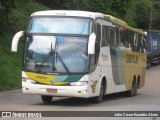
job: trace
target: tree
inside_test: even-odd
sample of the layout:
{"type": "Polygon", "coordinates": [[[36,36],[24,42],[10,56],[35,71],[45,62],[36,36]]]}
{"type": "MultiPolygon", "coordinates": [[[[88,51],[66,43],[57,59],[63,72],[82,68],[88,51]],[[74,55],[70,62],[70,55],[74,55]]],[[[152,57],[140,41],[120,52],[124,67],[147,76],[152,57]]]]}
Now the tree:
{"type": "Polygon", "coordinates": [[[127,19],[129,23],[130,24],[135,27],[143,29],[149,29],[150,15],[150,9],[151,1],[149,0],[144,0],[138,1],[140,0],[135,0],[131,2],[133,3],[132,4],[130,8],[127,12],[126,16],[125,17],[126,21],[127,19]]]}
{"type": "Polygon", "coordinates": [[[150,19],[150,29],[160,29],[160,21],[159,23],[160,19],[160,0],[152,0],[151,10],[150,19]]]}
{"type": "Polygon", "coordinates": [[[6,30],[7,30],[8,26],[7,26],[9,22],[8,17],[8,15],[11,10],[11,8],[15,7],[14,1],[12,0],[0,0],[0,17],[1,15],[0,24],[0,35],[1,37],[6,30]]]}

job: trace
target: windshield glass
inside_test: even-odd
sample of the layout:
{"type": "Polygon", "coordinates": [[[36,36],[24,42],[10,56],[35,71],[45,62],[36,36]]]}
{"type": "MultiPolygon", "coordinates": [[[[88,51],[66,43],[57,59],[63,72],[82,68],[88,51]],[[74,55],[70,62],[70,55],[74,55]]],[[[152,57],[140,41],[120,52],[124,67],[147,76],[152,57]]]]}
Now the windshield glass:
{"type": "Polygon", "coordinates": [[[31,35],[27,35],[25,47],[24,56],[24,66],[23,64],[24,70],[39,72],[46,73],[52,73],[56,72],[64,74],[72,74],[88,72],[88,66],[89,68],[88,61],[87,47],[88,43],[88,37],[78,37],[58,36],[49,36],[31,35]]]}
{"type": "Polygon", "coordinates": [[[30,26],[28,32],[33,33],[53,33],[70,34],[74,34],[89,35],[90,33],[92,20],[88,18],[72,18],[60,17],[56,18],[58,17],[47,17],[49,18],[45,17],[46,18],[42,17],[34,17],[31,19],[30,26]]]}

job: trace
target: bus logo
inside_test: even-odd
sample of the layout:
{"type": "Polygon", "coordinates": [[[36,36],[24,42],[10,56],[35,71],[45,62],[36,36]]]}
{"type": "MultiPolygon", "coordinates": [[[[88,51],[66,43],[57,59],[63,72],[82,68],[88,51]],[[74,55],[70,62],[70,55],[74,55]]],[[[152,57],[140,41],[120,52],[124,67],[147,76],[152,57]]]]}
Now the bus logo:
{"type": "Polygon", "coordinates": [[[136,63],[134,64],[138,63],[138,56],[134,55],[131,55],[127,54],[126,58],[126,62],[129,63],[136,63]]]}

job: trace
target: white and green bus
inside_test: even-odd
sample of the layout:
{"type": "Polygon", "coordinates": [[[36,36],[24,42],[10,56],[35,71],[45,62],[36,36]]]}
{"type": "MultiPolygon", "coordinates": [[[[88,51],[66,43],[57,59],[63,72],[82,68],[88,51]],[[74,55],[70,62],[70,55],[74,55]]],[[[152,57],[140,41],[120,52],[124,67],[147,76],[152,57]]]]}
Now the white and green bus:
{"type": "Polygon", "coordinates": [[[96,102],[101,102],[104,95],[120,92],[126,92],[127,95],[132,96],[136,95],[138,89],[144,86],[146,67],[146,55],[145,38],[146,36],[142,30],[136,29],[129,26],[123,21],[112,16],[94,12],[80,11],[52,10],[48,11],[41,11],[33,13],[31,16],[27,32],[22,31],[18,32],[14,37],[12,41],[12,52],[17,52],[18,41],[24,34],[25,38],[25,42],[23,56],[22,85],[22,90],[24,94],[41,95],[42,101],[45,102],[51,102],[54,96],[60,96],[75,97],[88,98],[93,97],[96,102]]]}

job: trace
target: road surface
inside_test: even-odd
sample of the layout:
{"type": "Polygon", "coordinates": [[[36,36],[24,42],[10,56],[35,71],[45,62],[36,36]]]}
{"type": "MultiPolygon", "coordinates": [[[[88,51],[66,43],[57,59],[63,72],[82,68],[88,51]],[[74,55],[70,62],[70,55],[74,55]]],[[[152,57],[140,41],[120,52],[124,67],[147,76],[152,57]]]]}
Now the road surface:
{"type": "MultiPolygon", "coordinates": [[[[160,65],[158,66],[154,66],[147,70],[146,77],[145,85],[142,89],[138,90],[138,95],[133,97],[126,97],[121,94],[108,95],[106,96],[105,97],[103,102],[99,104],[95,104],[91,102],[87,99],[71,98],[63,98],[57,97],[50,103],[43,103],[38,95],[23,95],[21,91],[22,90],[17,90],[6,92],[1,92],[0,95],[0,111],[160,111],[160,65]]],[[[119,118],[114,118],[114,120],[116,120],[119,118]]],[[[157,119],[155,120],[160,119],[160,118],[155,118],[157,119]]],[[[88,119],[90,118],[86,118],[84,119],[88,119]]],[[[71,120],[74,118],[70,119],[71,120]]]]}

